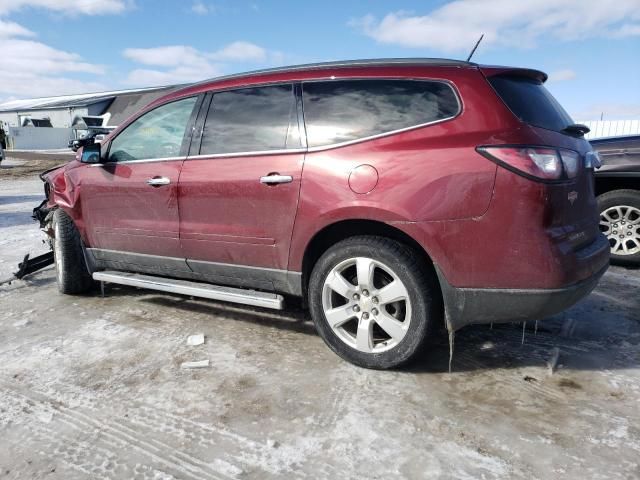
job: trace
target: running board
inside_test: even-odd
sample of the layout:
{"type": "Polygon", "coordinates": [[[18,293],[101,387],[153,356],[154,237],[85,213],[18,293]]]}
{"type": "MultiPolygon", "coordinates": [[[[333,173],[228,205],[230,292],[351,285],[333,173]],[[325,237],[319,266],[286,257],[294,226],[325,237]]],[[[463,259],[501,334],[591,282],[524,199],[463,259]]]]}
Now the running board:
{"type": "Polygon", "coordinates": [[[280,295],[236,288],[220,286],[184,280],[114,271],[101,271],[93,273],[94,280],[172,293],[255,306],[281,310],[284,305],[284,298],[280,295]]]}

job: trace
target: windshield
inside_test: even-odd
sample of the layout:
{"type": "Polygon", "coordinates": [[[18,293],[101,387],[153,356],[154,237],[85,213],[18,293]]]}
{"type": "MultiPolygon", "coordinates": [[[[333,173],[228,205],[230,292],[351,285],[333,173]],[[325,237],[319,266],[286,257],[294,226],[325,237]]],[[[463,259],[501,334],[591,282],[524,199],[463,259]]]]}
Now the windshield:
{"type": "Polygon", "coordinates": [[[528,124],[539,127],[560,132],[566,127],[574,123],[570,116],[544,86],[541,82],[535,79],[520,76],[506,75],[498,75],[487,79],[504,102],[520,120],[528,124]]]}

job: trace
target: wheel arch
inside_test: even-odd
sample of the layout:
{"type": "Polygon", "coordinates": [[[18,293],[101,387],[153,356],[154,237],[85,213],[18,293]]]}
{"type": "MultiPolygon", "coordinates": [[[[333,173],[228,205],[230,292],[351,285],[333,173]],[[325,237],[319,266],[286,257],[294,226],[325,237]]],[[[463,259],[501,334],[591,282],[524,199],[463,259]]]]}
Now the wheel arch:
{"type": "Polygon", "coordinates": [[[306,245],[302,261],[302,294],[305,304],[307,300],[309,279],[315,265],[325,251],[333,245],[338,242],[354,236],[369,235],[381,236],[395,240],[411,248],[421,257],[421,264],[436,276],[433,260],[424,247],[409,234],[396,226],[381,221],[360,219],[346,219],[327,225],[317,232],[306,245]]]}

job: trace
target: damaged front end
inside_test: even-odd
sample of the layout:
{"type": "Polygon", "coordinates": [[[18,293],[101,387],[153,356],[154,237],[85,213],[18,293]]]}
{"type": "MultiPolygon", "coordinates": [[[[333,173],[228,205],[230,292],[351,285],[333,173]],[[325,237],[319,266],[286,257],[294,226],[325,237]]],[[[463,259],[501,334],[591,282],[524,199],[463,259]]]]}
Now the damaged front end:
{"type": "Polygon", "coordinates": [[[53,240],[52,218],[54,209],[48,207],[48,199],[44,199],[33,211],[32,218],[39,223],[41,228],[47,235],[47,242],[51,251],[44,254],[30,258],[30,254],[26,254],[22,262],[18,264],[18,270],[14,272],[12,277],[1,281],[0,284],[10,283],[16,279],[20,280],[26,276],[42,269],[54,263],[53,240]]]}
{"type": "Polygon", "coordinates": [[[38,206],[33,209],[32,218],[39,223],[41,229],[46,235],[46,243],[48,244],[50,251],[44,254],[30,258],[30,254],[25,255],[23,261],[18,264],[18,270],[9,279],[0,280],[0,285],[11,282],[16,279],[21,279],[26,276],[42,269],[54,263],[53,240],[54,242],[53,215],[57,206],[52,200],[52,194],[53,182],[58,177],[65,177],[62,175],[56,175],[56,171],[60,170],[67,164],[63,164],[42,172],[39,176],[44,183],[44,189],[45,199],[38,206]]]}
{"type": "Polygon", "coordinates": [[[44,254],[31,258],[29,254],[25,255],[24,259],[18,266],[18,271],[14,273],[15,279],[21,279],[26,276],[42,269],[54,263],[53,241],[54,233],[52,223],[54,208],[49,206],[49,185],[42,176],[52,170],[48,170],[39,176],[45,183],[45,198],[38,206],[33,209],[32,218],[39,223],[41,229],[47,236],[46,241],[49,247],[50,251],[44,254]]]}

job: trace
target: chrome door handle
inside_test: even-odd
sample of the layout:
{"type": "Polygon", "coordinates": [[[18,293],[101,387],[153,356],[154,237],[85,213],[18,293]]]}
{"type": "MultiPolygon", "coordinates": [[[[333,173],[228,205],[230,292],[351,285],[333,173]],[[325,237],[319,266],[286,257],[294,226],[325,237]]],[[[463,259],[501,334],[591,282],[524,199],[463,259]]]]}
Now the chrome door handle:
{"type": "Polygon", "coordinates": [[[260,183],[268,185],[273,185],[277,184],[290,183],[293,181],[293,177],[289,175],[269,174],[271,175],[264,176],[260,178],[260,183]]]}
{"type": "Polygon", "coordinates": [[[170,184],[171,182],[169,178],[165,177],[154,177],[147,180],[146,183],[151,186],[156,187],[170,184]]]}

